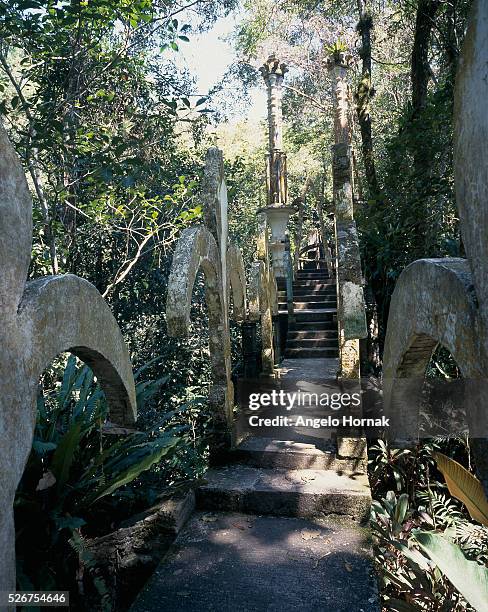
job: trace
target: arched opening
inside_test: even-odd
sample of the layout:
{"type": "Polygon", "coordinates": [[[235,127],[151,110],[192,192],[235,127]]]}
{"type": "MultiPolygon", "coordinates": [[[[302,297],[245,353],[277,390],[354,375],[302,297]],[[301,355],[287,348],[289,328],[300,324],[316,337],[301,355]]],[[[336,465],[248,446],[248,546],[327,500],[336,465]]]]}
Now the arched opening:
{"type": "MultiPolygon", "coordinates": [[[[190,444],[185,437],[186,430],[170,410],[151,424],[138,421],[137,426],[119,426],[112,422],[109,402],[102,389],[100,380],[88,366],[72,354],[62,353],[41,375],[38,388],[36,416],[31,449],[15,495],[14,510],[16,545],[17,590],[70,590],[70,610],[104,609],[104,603],[116,606],[119,601],[129,602],[147,579],[157,560],[155,555],[153,566],[137,562],[125,569],[124,549],[116,546],[118,529],[150,506],[176,476],[172,460],[185,454],[190,444]]],[[[138,404],[142,414],[152,399],[156,402],[160,381],[148,380],[142,367],[140,377],[135,373],[138,404]]],[[[154,537],[151,545],[162,547],[172,539],[163,533],[154,537]]],[[[141,539],[145,533],[141,527],[135,532],[141,539]]]]}
{"type": "Polygon", "coordinates": [[[460,438],[467,439],[469,433],[468,417],[466,407],[465,388],[461,370],[453,355],[446,347],[439,343],[431,354],[425,373],[425,378],[422,391],[423,398],[420,408],[420,438],[427,438],[433,437],[440,439],[460,438]]]}
{"type": "MultiPolygon", "coordinates": [[[[110,448],[120,438],[102,434],[109,415],[108,404],[92,370],[72,355],[62,354],[55,359],[51,367],[43,372],[39,382],[36,420],[31,451],[17,489],[14,505],[14,515],[16,531],[16,552],[17,584],[18,590],[70,590],[76,606],[76,594],[79,590],[77,575],[82,571],[80,554],[83,538],[80,533],[80,528],[89,524],[93,529],[92,536],[111,530],[109,525],[118,519],[108,511],[115,507],[111,504],[96,503],[98,497],[104,494],[114,482],[115,472],[104,468],[109,459],[117,460],[110,448]]],[[[90,557],[87,551],[85,558],[89,571],[90,557]]],[[[123,439],[119,445],[121,454],[124,450],[123,439]]]]}

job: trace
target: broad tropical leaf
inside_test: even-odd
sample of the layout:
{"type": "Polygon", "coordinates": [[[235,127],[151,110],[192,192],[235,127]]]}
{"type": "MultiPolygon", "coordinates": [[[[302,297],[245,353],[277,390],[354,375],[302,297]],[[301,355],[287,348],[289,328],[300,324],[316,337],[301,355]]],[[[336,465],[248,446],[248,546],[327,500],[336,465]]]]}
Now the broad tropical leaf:
{"type": "Polygon", "coordinates": [[[51,466],[51,470],[57,481],[58,492],[65,485],[69,478],[69,474],[73,461],[76,452],[83,436],[82,431],[82,422],[78,421],[73,423],[68,431],[64,435],[60,441],[53,455],[51,466]]]}
{"type": "Polygon", "coordinates": [[[437,463],[438,468],[444,476],[450,493],[456,498],[465,504],[472,519],[488,527],[488,501],[486,498],[483,487],[480,481],[460,464],[442,453],[436,452],[433,455],[437,463]]]}
{"type": "Polygon", "coordinates": [[[412,533],[423,551],[427,554],[464,598],[479,612],[488,612],[488,569],[475,562],[467,559],[458,545],[454,544],[441,535],[436,533],[416,531],[412,533]]]}
{"type": "Polygon", "coordinates": [[[95,502],[134,480],[143,472],[147,470],[178,446],[179,442],[179,438],[173,438],[167,441],[166,445],[158,448],[152,453],[145,456],[137,463],[131,463],[127,469],[123,472],[118,474],[112,481],[108,482],[106,486],[96,492],[96,497],[92,500],[95,502]]]}

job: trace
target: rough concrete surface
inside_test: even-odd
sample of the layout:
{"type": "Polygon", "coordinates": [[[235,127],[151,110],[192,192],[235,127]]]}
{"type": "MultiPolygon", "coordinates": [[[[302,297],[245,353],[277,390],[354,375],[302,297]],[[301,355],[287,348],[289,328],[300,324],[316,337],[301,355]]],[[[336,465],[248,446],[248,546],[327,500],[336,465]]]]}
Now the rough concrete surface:
{"type": "Polygon", "coordinates": [[[168,612],[290,612],[298,610],[305,612],[379,612],[376,583],[372,571],[368,532],[346,520],[310,521],[300,519],[213,513],[197,513],[180,534],[169,554],[162,562],[132,607],[130,612],[153,612],[158,609],[168,612]]]}
{"type": "Polygon", "coordinates": [[[418,418],[419,399],[427,365],[436,346],[440,344],[449,350],[459,367],[463,378],[481,381],[478,391],[466,401],[466,410],[479,475],[488,495],[488,425],[486,372],[488,368],[488,213],[488,111],[485,102],[488,96],[488,0],[479,0],[473,3],[468,28],[458,66],[454,106],[454,169],[457,206],[459,210],[461,231],[467,260],[452,258],[420,260],[409,265],[398,279],[390,307],[383,361],[385,411],[395,420],[393,435],[396,444],[410,445],[416,441],[419,429],[418,418]]]}
{"type": "Polygon", "coordinates": [[[0,590],[15,590],[15,533],[13,517],[13,503],[16,489],[32,446],[39,378],[43,371],[58,354],[69,350],[82,359],[92,368],[108,398],[112,418],[123,425],[135,422],[136,410],[134,382],[127,348],[117,324],[107,304],[92,284],[73,275],[52,276],[26,283],[28,268],[31,256],[32,222],[32,203],[23,170],[4,129],[0,126],[0,343],[2,349],[0,355],[0,485],[0,590]]]}
{"type": "Polygon", "coordinates": [[[368,519],[371,502],[371,496],[367,478],[364,474],[342,475],[333,470],[300,469],[302,470],[266,469],[236,464],[217,469],[210,470],[206,475],[206,483],[197,490],[197,507],[205,508],[282,516],[318,517],[330,514],[346,515],[361,522],[368,519]]]}

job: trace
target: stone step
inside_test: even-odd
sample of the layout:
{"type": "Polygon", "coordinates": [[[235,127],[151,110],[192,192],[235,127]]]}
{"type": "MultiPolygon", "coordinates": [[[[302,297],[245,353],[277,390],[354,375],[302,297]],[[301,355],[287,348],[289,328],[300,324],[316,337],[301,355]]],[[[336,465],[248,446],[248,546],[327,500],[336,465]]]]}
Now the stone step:
{"type": "MultiPolygon", "coordinates": [[[[325,282],[321,281],[305,280],[301,280],[299,281],[294,281],[293,286],[294,290],[309,289],[314,291],[327,290],[336,290],[336,285],[335,281],[325,282]]],[[[287,288],[282,286],[278,285],[279,288],[284,290],[287,288]]]]}
{"type": "MultiPolygon", "coordinates": [[[[331,301],[311,302],[302,302],[294,301],[294,310],[321,310],[325,310],[333,308],[335,309],[337,304],[335,300],[329,300],[331,301]]],[[[287,302],[278,302],[278,310],[287,310],[287,302]]]]}
{"type": "MultiPolygon", "coordinates": [[[[325,290],[313,291],[312,289],[308,288],[293,290],[293,296],[295,300],[299,300],[320,301],[320,299],[336,298],[336,294],[335,287],[331,287],[329,290],[325,290]]],[[[288,296],[285,290],[277,292],[278,298],[282,298],[282,302],[288,296]]]]}
{"type": "MultiPolygon", "coordinates": [[[[334,317],[337,312],[337,308],[329,308],[325,309],[315,309],[299,310],[295,312],[295,318],[297,322],[324,322],[328,321],[332,322],[334,317]]],[[[278,311],[283,314],[286,314],[286,309],[278,311]]]]}
{"type": "Polygon", "coordinates": [[[259,612],[291,611],[310,612],[380,612],[376,580],[374,576],[369,531],[345,517],[309,520],[297,518],[246,515],[238,513],[216,513],[197,512],[191,518],[130,609],[134,612],[259,612]]]}
{"type": "Polygon", "coordinates": [[[338,338],[318,338],[320,339],[312,338],[298,338],[296,339],[288,337],[286,347],[286,351],[293,349],[323,348],[338,348],[338,338]]]}
{"type": "Polygon", "coordinates": [[[315,347],[307,348],[288,348],[288,345],[285,350],[285,357],[292,358],[329,358],[338,357],[339,354],[337,346],[333,348],[313,348],[315,347]]]}
{"type": "MultiPolygon", "coordinates": [[[[337,323],[331,319],[324,321],[308,321],[304,321],[298,320],[291,324],[289,328],[289,332],[304,331],[335,331],[337,334],[337,323]]],[[[299,319],[299,315],[295,318],[299,319]]]]}
{"type": "Polygon", "coordinates": [[[319,265],[318,266],[316,262],[305,262],[302,266],[298,272],[305,271],[317,271],[328,272],[326,265],[319,265]]]}
{"type": "Polygon", "coordinates": [[[337,298],[335,292],[328,294],[311,294],[313,295],[308,294],[300,295],[294,294],[294,302],[299,303],[319,303],[323,302],[325,303],[336,302],[337,298]]]}
{"type": "MultiPolygon", "coordinates": [[[[336,289],[335,285],[325,289],[318,289],[316,290],[312,287],[302,287],[294,288],[293,291],[294,296],[336,296],[336,289]]],[[[287,292],[279,292],[279,294],[283,293],[285,296],[287,292]]]]}
{"type": "Polygon", "coordinates": [[[320,340],[324,339],[328,339],[338,341],[338,333],[335,325],[334,328],[329,330],[328,329],[324,330],[298,330],[290,329],[288,332],[287,339],[291,340],[306,339],[320,340]]]}
{"type": "Polygon", "coordinates": [[[302,517],[310,518],[335,514],[348,516],[360,522],[367,522],[371,503],[371,497],[367,477],[362,474],[352,476],[339,474],[333,470],[304,469],[300,470],[268,469],[237,464],[210,470],[205,475],[206,484],[199,487],[196,492],[197,508],[208,510],[240,512],[279,516],[302,517]]]}
{"type": "Polygon", "coordinates": [[[317,281],[326,282],[331,280],[328,274],[320,272],[298,272],[295,277],[295,281],[306,280],[313,280],[317,281]]]}
{"type": "Polygon", "coordinates": [[[232,453],[239,463],[256,467],[291,470],[304,469],[333,470],[343,473],[365,473],[367,467],[365,459],[345,458],[337,458],[333,441],[329,441],[329,449],[319,450],[315,445],[293,441],[285,441],[262,437],[249,437],[240,444],[232,453]]]}

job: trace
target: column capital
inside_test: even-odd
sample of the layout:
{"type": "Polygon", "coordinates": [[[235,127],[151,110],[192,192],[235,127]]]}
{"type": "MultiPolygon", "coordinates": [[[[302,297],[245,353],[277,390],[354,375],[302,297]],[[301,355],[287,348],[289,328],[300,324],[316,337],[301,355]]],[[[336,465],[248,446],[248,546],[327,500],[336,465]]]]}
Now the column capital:
{"type": "Polygon", "coordinates": [[[273,54],[268,57],[268,58],[260,69],[259,69],[266,83],[268,84],[270,76],[273,75],[283,78],[286,73],[288,69],[285,63],[282,62],[273,54]]]}
{"type": "Polygon", "coordinates": [[[335,68],[339,68],[348,69],[351,67],[353,58],[351,54],[347,51],[343,50],[336,50],[327,57],[325,61],[326,65],[329,70],[333,70],[335,68]]]}

